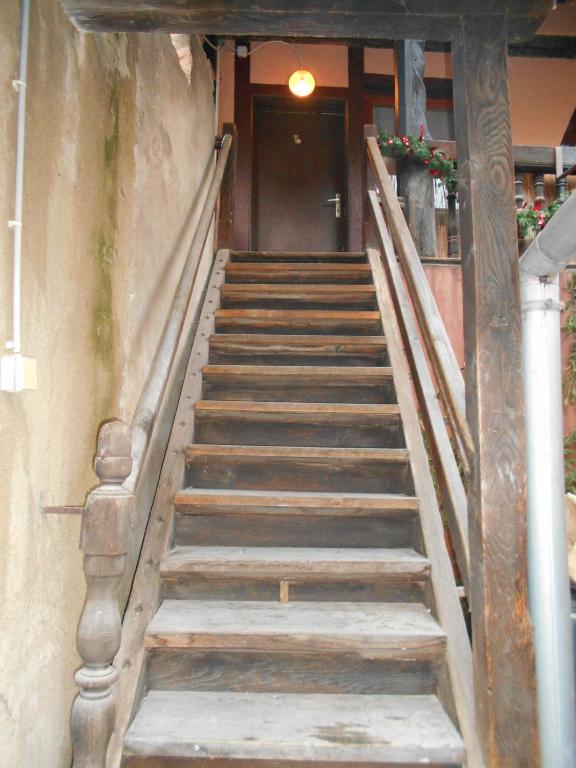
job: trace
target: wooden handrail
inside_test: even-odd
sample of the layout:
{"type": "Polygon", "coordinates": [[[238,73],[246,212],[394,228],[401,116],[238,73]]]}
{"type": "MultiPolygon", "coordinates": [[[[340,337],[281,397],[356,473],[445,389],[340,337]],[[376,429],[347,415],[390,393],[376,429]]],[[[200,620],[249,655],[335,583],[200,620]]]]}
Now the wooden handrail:
{"type": "Polygon", "coordinates": [[[380,192],[381,198],[405,277],[428,357],[445,406],[451,429],[457,441],[460,462],[465,472],[469,473],[474,450],[473,442],[466,419],[464,381],[456,360],[452,346],[424,271],[384,161],[374,134],[375,130],[372,126],[366,126],[368,158],[380,192]]]}
{"type": "Polygon", "coordinates": [[[428,366],[424,349],[421,343],[411,305],[401,273],[393,243],[375,191],[369,189],[369,198],[384,259],[396,313],[411,371],[413,384],[420,404],[420,409],[429,437],[429,444],[434,453],[442,487],[445,507],[458,564],[466,592],[469,584],[470,564],[468,537],[468,524],[466,492],[462,481],[428,366]]]}
{"type": "MultiPolygon", "coordinates": [[[[80,690],[72,707],[71,730],[74,755],[73,768],[90,768],[106,765],[106,754],[116,719],[118,664],[114,661],[122,640],[122,614],[127,602],[153,505],[163,460],[197,327],[197,319],[214,259],[213,249],[206,247],[233,142],[233,126],[225,126],[225,134],[221,142],[219,155],[210,175],[208,188],[164,329],[151,366],[151,374],[145,385],[130,426],[118,421],[107,422],[100,428],[95,468],[101,483],[88,497],[83,513],[81,547],[84,553],[84,568],[87,585],[87,594],[78,629],[77,646],[85,665],[74,676],[80,690]]],[[[227,186],[233,186],[233,168],[228,171],[227,186]]],[[[231,234],[231,212],[227,232],[231,234]]]]}

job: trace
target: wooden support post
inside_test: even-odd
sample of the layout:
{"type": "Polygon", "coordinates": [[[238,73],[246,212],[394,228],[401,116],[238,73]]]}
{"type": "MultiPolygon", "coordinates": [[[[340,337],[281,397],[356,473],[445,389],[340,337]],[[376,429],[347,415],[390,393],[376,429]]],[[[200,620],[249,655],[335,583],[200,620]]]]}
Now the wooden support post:
{"type": "Polygon", "coordinates": [[[352,251],[362,251],[364,246],[365,188],[365,155],[363,131],[364,111],[364,48],[351,46],[348,50],[349,93],[348,101],[348,248],[352,251]]]}
{"type": "Polygon", "coordinates": [[[234,122],[236,126],[238,139],[235,193],[234,246],[237,250],[249,250],[251,234],[252,140],[252,126],[253,116],[252,97],[250,91],[250,58],[241,58],[235,57],[235,111],[234,122]]]}
{"type": "Polygon", "coordinates": [[[237,135],[235,125],[230,123],[225,123],[223,127],[223,135],[229,134],[232,138],[232,144],[230,154],[223,179],[220,194],[220,200],[218,216],[218,231],[216,243],[217,245],[216,250],[227,249],[232,249],[234,213],[235,179],[237,146],[237,135]]]}
{"type": "MultiPolygon", "coordinates": [[[[426,115],[426,91],[424,81],[424,41],[404,40],[395,43],[395,97],[396,125],[399,133],[418,135],[423,125],[426,136],[429,136],[426,115]]],[[[398,193],[405,201],[405,214],[420,258],[436,256],[435,206],[433,180],[421,162],[408,159],[397,162],[398,172],[398,193]]]]}
{"type": "Polygon", "coordinates": [[[115,684],[119,674],[112,663],[120,645],[121,631],[121,618],[116,592],[125,568],[132,514],[133,497],[121,486],[132,470],[131,429],[120,421],[113,421],[103,425],[99,432],[95,470],[102,484],[89,495],[83,516],[81,546],[84,553],[84,568],[87,586],[86,598],[77,633],[77,647],[84,664],[74,675],[80,691],[73,704],[71,718],[71,730],[74,756],[72,768],[105,768],[107,749],[115,722],[115,684]]]}
{"type": "Polygon", "coordinates": [[[481,15],[464,18],[453,44],[454,91],[460,185],[460,239],[463,268],[467,414],[476,448],[469,487],[469,520],[471,575],[470,586],[477,721],[486,763],[492,766],[535,766],[539,760],[533,638],[527,603],[525,458],[521,350],[521,321],[512,152],[508,88],[506,19],[481,15]]]}

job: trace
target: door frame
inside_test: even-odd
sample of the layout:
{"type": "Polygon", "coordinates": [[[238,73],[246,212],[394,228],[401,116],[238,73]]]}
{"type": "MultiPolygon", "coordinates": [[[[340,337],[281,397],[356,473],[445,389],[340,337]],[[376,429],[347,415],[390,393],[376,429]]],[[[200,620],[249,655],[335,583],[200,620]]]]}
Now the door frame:
{"type": "MultiPolygon", "coordinates": [[[[363,199],[364,159],[363,142],[363,90],[350,86],[362,82],[363,56],[363,50],[349,47],[349,87],[336,87],[318,86],[314,93],[317,98],[330,98],[342,100],[344,107],[345,170],[347,189],[347,250],[363,250],[364,203],[363,199]]],[[[235,209],[233,242],[235,250],[250,250],[252,233],[252,190],[254,98],[258,96],[276,96],[287,97],[289,93],[287,85],[275,85],[252,83],[250,79],[250,59],[235,57],[234,111],[235,121],[238,134],[237,167],[235,190],[235,209]]]]}

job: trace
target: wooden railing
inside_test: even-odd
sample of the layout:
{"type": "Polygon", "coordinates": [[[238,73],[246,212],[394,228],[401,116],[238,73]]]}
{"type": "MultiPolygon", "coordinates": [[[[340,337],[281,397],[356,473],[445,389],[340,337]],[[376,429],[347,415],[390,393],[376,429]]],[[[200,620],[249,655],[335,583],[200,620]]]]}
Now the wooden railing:
{"type": "Polygon", "coordinates": [[[366,126],[367,161],[373,178],[369,182],[369,208],[375,227],[375,235],[381,250],[410,366],[422,417],[424,421],[448,520],[450,532],[464,584],[468,584],[470,570],[468,540],[468,521],[466,495],[460,469],[465,474],[469,472],[474,449],[465,413],[464,382],[448,336],[391,181],[390,175],[379,149],[374,126],[366,126]]]}
{"type": "Polygon", "coordinates": [[[87,588],[86,599],[78,628],[77,645],[83,664],[75,676],[79,691],[72,708],[71,729],[74,753],[73,768],[105,768],[108,747],[116,718],[116,683],[119,673],[113,664],[122,639],[122,616],[130,591],[155,495],[161,468],[198,322],[198,317],[214,255],[214,249],[206,246],[219,199],[220,213],[216,238],[218,248],[230,247],[235,163],[229,160],[235,146],[234,125],[224,125],[224,137],[217,141],[218,156],[207,178],[207,191],[203,200],[188,253],[160,342],[151,366],[151,371],[130,426],[116,420],[104,424],[99,431],[95,469],[101,484],[89,495],[82,513],[82,547],[87,588]]]}

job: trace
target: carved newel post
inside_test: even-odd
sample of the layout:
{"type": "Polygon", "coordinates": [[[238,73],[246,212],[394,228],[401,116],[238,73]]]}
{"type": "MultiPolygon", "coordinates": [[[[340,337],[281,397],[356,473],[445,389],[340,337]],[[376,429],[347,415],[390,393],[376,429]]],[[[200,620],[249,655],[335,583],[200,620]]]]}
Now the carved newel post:
{"type": "Polygon", "coordinates": [[[74,676],[80,691],[72,706],[71,727],[74,755],[73,768],[105,768],[106,752],[115,721],[115,683],[119,674],[112,663],[120,645],[121,619],[116,591],[124,571],[132,514],[133,498],[122,486],[132,468],[130,427],[119,421],[113,421],[103,425],[100,430],[94,466],[101,483],[88,497],[82,520],[81,547],[84,553],[84,568],[87,586],[86,598],[77,633],[77,647],[84,664],[74,676]]]}

